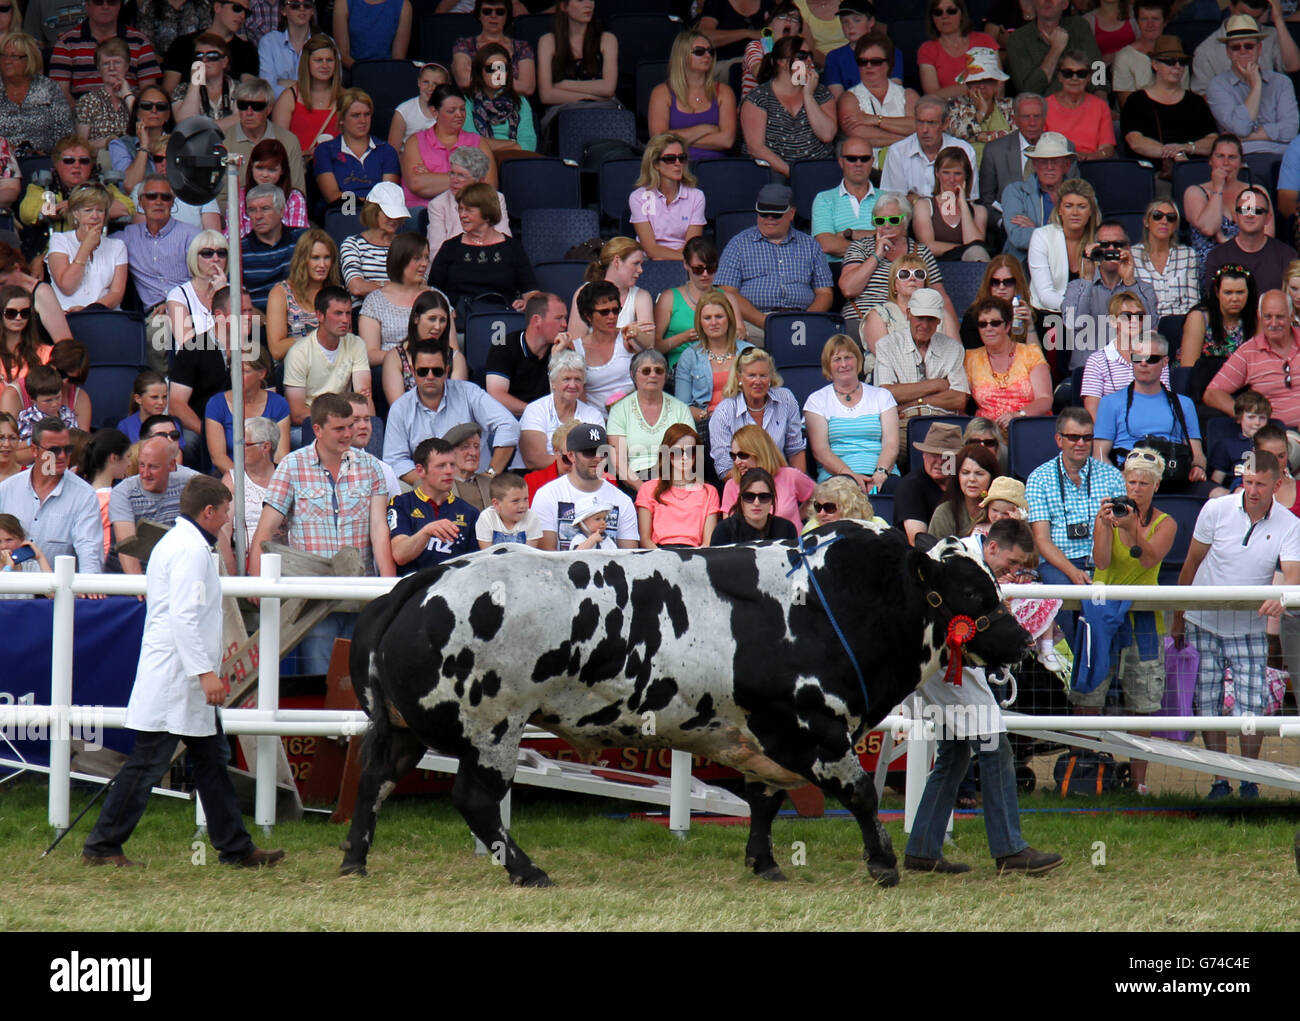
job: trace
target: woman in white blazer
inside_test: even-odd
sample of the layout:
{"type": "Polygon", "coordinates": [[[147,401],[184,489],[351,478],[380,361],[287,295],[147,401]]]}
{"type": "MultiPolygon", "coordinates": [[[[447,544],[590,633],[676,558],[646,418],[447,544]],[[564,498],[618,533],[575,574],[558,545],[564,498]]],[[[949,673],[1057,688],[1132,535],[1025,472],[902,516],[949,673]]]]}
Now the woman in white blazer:
{"type": "Polygon", "coordinates": [[[1050,214],[1048,223],[1032,232],[1028,250],[1031,304],[1041,311],[1059,312],[1066,287],[1070,280],[1091,272],[1084,255],[1094,244],[1096,232],[1101,220],[1101,213],[1092,186],[1084,180],[1076,178],[1061,182],[1058,201],[1050,214]]]}

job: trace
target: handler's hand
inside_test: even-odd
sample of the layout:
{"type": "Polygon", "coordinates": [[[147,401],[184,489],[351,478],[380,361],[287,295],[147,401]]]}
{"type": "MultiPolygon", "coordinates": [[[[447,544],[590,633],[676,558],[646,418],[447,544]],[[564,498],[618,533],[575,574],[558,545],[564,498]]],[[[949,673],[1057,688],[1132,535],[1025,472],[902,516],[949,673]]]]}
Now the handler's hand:
{"type": "Polygon", "coordinates": [[[215,706],[219,706],[223,704],[225,696],[228,692],[228,687],[214,672],[210,671],[200,675],[200,681],[205,695],[206,703],[215,706]]]}

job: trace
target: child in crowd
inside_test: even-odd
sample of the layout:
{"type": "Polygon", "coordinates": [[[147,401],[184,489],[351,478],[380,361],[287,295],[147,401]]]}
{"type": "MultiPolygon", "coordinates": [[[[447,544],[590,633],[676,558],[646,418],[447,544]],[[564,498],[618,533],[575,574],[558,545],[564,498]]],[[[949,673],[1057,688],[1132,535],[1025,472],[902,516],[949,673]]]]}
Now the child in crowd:
{"type": "Polygon", "coordinates": [[[476,535],[480,550],[494,545],[515,543],[537,547],[542,534],[541,524],[535,512],[529,508],[527,485],[521,476],[512,472],[506,472],[493,478],[489,488],[491,506],[480,514],[476,526],[476,535]]]}
{"type": "MultiPolygon", "coordinates": [[[[154,371],[143,371],[135,378],[127,416],[116,426],[133,443],[139,440],[143,423],[151,417],[168,414],[168,383],[162,375],[154,371]]],[[[179,442],[183,451],[184,437],[180,422],[173,416],[176,429],[183,434],[179,442]]]]}
{"type": "Polygon", "coordinates": [[[1237,396],[1234,402],[1234,417],[1239,426],[1239,434],[1224,440],[1214,440],[1207,451],[1207,459],[1210,470],[1210,478],[1219,488],[1212,491],[1211,496],[1223,495],[1239,486],[1239,478],[1234,478],[1235,469],[1246,452],[1252,448],[1253,438],[1260,428],[1267,425],[1272,413],[1272,406],[1268,398],[1254,390],[1247,390],[1237,396]]]}
{"type": "Polygon", "coordinates": [[[601,501],[597,496],[592,496],[589,500],[575,507],[573,523],[576,533],[570,542],[569,550],[618,550],[615,539],[606,534],[609,506],[601,501]]]}
{"type": "MultiPolygon", "coordinates": [[[[43,553],[28,539],[22,526],[16,517],[10,514],[0,514],[0,571],[50,572],[51,568],[43,553]],[[20,562],[15,563],[15,551],[26,548],[30,550],[33,555],[30,559],[20,560],[25,554],[18,554],[20,562]]],[[[0,593],[0,599],[33,598],[31,593],[0,593]]]]}
{"type": "Polygon", "coordinates": [[[17,419],[20,439],[23,443],[29,443],[34,425],[46,417],[60,418],[71,429],[79,426],[74,410],[62,402],[63,380],[59,372],[50,365],[37,365],[30,369],[26,378],[26,387],[33,404],[20,412],[17,419]]]}

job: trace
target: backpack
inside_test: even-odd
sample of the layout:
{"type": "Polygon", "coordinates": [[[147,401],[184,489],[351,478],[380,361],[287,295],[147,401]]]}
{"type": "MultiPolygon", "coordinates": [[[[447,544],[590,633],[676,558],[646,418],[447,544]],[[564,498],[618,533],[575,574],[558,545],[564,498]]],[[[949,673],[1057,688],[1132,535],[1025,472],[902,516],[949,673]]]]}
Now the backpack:
{"type": "Polygon", "coordinates": [[[1109,753],[1080,749],[1071,749],[1061,755],[1056,761],[1053,772],[1059,794],[1063,797],[1073,795],[1087,797],[1096,796],[1128,785],[1131,768],[1129,763],[1117,763],[1109,753]]]}
{"type": "Polygon", "coordinates": [[[586,143],[584,147],[581,168],[585,172],[598,172],[606,161],[613,159],[629,158],[640,159],[642,154],[640,149],[622,139],[594,139],[586,143]]]}

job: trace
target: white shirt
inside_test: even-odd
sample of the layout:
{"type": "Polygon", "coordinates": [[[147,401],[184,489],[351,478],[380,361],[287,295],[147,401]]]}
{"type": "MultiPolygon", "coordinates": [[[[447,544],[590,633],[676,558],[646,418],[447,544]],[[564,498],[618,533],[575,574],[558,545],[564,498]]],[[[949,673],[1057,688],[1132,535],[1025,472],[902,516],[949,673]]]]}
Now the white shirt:
{"type": "MultiPolygon", "coordinates": [[[[116,238],[105,236],[91,255],[83,271],[80,284],[72,294],[65,294],[55,283],[54,291],[62,309],[67,310],[73,307],[86,306],[98,301],[110,287],[117,268],[129,264],[125,243],[116,238]]],[[[74,230],[51,234],[49,253],[59,252],[65,254],[71,263],[81,248],[74,230]]]]}
{"type": "Polygon", "coordinates": [[[153,549],[146,572],[147,612],[138,666],[125,720],[130,729],[193,736],[210,736],[216,733],[215,708],[208,705],[198,678],[201,673],[220,670],[222,646],[222,619],[220,577],[210,549],[196,526],[182,517],[153,549]]]}
{"type": "MultiPolygon", "coordinates": [[[[1210,547],[1196,572],[1193,585],[1272,585],[1276,562],[1300,562],[1300,520],[1275,499],[1267,515],[1252,526],[1244,508],[1244,495],[1231,494],[1206,501],[1197,518],[1192,538],[1210,547]]],[[[1227,636],[1264,633],[1267,619],[1253,609],[1233,610],[1212,608],[1204,610],[1187,610],[1184,619],[1215,635],[1227,636]]]]}
{"type": "Polygon", "coordinates": [[[639,528],[636,510],[631,500],[621,490],[604,480],[600,489],[594,494],[576,488],[566,474],[542,486],[534,496],[532,507],[541,523],[542,530],[557,533],[557,550],[568,550],[572,540],[579,532],[572,524],[575,506],[595,496],[611,508],[608,515],[606,535],[621,541],[639,542],[639,528]]]}
{"type": "MultiPolygon", "coordinates": [[[[561,423],[555,405],[554,394],[549,394],[544,397],[527,404],[520,418],[520,431],[531,430],[542,432],[546,439],[546,448],[548,456],[555,456],[551,436],[561,423]]],[[[604,426],[605,418],[604,411],[593,404],[579,400],[573,417],[579,422],[604,426]]]]}
{"type": "MultiPolygon", "coordinates": [[[[927,196],[932,195],[934,183],[934,162],[922,150],[917,136],[912,134],[890,145],[881,179],[880,192],[890,191],[927,196]]],[[[979,199],[978,179],[978,163],[972,145],[945,132],[942,136],[940,150],[954,145],[965,151],[972,170],[971,200],[979,199]]]]}

